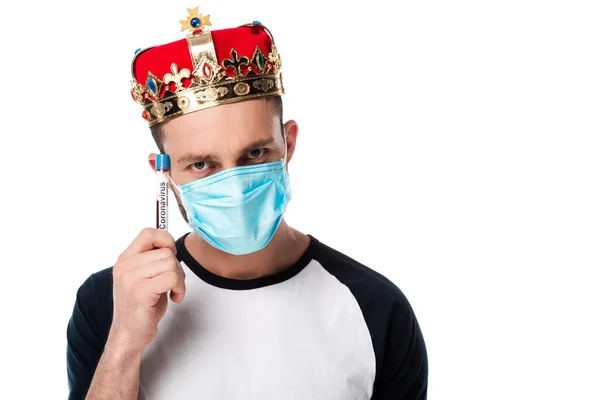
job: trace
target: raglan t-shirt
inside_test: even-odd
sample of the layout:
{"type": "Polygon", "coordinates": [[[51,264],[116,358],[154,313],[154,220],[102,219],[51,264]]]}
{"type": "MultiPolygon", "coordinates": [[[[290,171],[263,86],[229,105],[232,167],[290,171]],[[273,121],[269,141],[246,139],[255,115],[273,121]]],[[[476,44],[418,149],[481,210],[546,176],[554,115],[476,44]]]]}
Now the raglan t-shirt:
{"type": "MultiPolygon", "coordinates": [[[[184,246],[184,236],[176,241],[177,255],[186,274],[186,296],[181,304],[170,303],[163,319],[159,322],[157,335],[144,352],[140,372],[139,399],[148,400],[178,399],[227,400],[239,399],[250,400],[280,399],[293,400],[401,400],[426,399],[428,368],[426,350],[421,330],[409,302],[397,286],[380,274],[310,237],[309,247],[296,263],[276,274],[248,280],[229,279],[213,274],[196,262],[184,246]]],[[[67,327],[67,363],[70,400],[84,399],[107,339],[112,319],[112,267],[91,275],[79,288],[72,316],[67,327]]]]}

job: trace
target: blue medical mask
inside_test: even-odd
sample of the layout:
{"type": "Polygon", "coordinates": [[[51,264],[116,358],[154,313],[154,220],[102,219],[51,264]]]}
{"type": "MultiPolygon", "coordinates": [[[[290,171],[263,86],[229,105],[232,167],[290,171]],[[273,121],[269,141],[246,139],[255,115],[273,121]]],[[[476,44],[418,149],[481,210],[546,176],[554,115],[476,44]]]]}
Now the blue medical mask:
{"type": "Polygon", "coordinates": [[[282,159],[276,162],[231,168],[218,173],[177,187],[190,225],[198,235],[215,248],[236,255],[249,254],[262,249],[270,242],[280,224],[291,194],[285,160],[282,159]]]}

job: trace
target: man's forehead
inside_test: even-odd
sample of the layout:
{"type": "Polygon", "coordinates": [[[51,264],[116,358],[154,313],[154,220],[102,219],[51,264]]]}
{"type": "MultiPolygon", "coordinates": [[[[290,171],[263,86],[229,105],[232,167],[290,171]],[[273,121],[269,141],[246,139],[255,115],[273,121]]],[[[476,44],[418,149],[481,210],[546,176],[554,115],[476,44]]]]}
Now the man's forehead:
{"type": "Polygon", "coordinates": [[[190,154],[198,156],[203,156],[211,158],[222,158],[232,156],[238,156],[259,147],[281,147],[283,139],[279,140],[280,133],[274,134],[273,129],[264,129],[257,131],[228,131],[198,132],[177,137],[168,135],[163,142],[165,152],[176,158],[185,154],[190,154]]]}
{"type": "Polygon", "coordinates": [[[217,106],[183,115],[166,122],[163,126],[163,132],[178,131],[182,128],[193,128],[199,130],[219,129],[221,127],[236,127],[236,126],[249,128],[256,127],[263,128],[267,125],[272,125],[274,115],[273,108],[267,100],[263,98],[217,106]]]}
{"type": "Polygon", "coordinates": [[[256,99],[236,103],[218,106],[184,115],[166,122],[162,128],[162,140],[165,151],[171,153],[212,153],[237,152],[254,142],[261,141],[277,141],[277,136],[281,136],[281,122],[274,112],[270,102],[263,99],[256,99]]]}

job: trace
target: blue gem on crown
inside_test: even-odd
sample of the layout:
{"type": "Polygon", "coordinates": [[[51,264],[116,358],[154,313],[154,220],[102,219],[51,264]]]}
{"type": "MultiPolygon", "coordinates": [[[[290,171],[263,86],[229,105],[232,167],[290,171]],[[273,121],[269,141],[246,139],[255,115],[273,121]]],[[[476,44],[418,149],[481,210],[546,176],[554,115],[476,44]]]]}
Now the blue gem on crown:
{"type": "Polygon", "coordinates": [[[190,25],[195,28],[198,28],[201,24],[201,23],[200,19],[196,17],[197,18],[192,18],[190,21],[190,25]]]}
{"type": "Polygon", "coordinates": [[[151,92],[155,94],[157,90],[156,83],[152,78],[148,78],[147,81],[147,85],[151,92]]]}

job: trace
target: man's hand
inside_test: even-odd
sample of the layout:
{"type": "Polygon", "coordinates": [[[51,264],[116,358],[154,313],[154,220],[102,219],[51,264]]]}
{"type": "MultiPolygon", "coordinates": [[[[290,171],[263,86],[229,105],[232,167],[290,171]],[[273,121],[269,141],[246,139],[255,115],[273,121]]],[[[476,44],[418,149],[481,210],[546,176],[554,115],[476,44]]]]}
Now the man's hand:
{"type": "Polygon", "coordinates": [[[121,255],[113,268],[113,297],[114,305],[113,320],[104,351],[100,359],[85,400],[117,399],[133,400],[138,398],[139,384],[139,374],[144,350],[156,335],[158,323],[165,314],[168,305],[167,292],[171,291],[171,299],[178,304],[183,300],[185,293],[185,275],[175,255],[176,250],[173,237],[167,231],[147,228],[143,230],[121,255]]]}
{"type": "Polygon", "coordinates": [[[185,274],[175,256],[176,251],[173,237],[167,232],[163,230],[145,228],[119,257],[113,269],[114,284],[113,288],[114,304],[113,321],[109,336],[109,342],[114,345],[126,345],[130,351],[134,349],[143,351],[156,335],[158,323],[166,313],[168,303],[167,292],[171,290],[170,297],[174,302],[181,303],[185,294],[185,274]]]}

